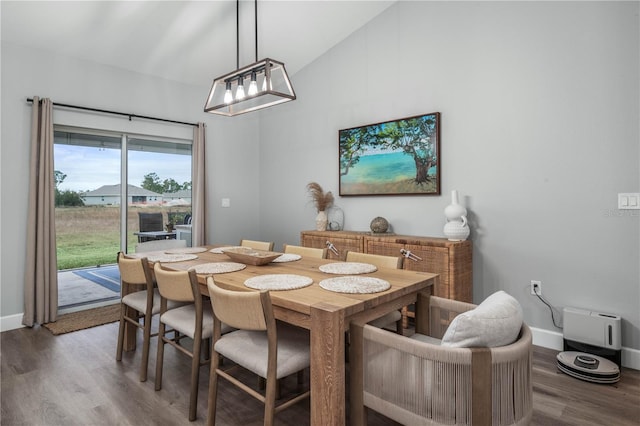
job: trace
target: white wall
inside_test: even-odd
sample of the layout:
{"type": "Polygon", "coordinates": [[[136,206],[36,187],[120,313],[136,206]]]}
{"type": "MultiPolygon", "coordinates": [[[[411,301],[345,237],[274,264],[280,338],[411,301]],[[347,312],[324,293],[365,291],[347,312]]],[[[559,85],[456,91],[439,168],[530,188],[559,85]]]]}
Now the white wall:
{"type": "MultiPolygon", "coordinates": [[[[0,290],[1,296],[0,317],[13,323],[20,320],[23,309],[23,292],[27,203],[31,105],[25,101],[32,96],[49,97],[55,102],[105,109],[188,122],[206,122],[207,129],[208,196],[212,201],[224,196],[232,199],[233,212],[220,208],[219,200],[208,205],[209,224],[208,233],[209,241],[237,243],[242,235],[257,236],[259,207],[257,182],[259,170],[258,163],[257,119],[250,116],[229,119],[204,113],[203,106],[209,87],[195,87],[56,55],[2,42],[1,108],[2,130],[1,135],[1,218],[7,220],[10,225],[1,227],[0,290]]],[[[122,118],[54,108],[54,123],[185,138],[192,138],[193,130],[190,126],[167,125],[159,122],[122,118]]]]}
{"type": "Polygon", "coordinates": [[[338,191],[338,129],[437,111],[442,112],[442,197],[338,197],[336,202],[345,212],[345,229],[366,231],[375,216],[387,217],[396,233],[443,236],[444,208],[450,201],[450,190],[457,189],[470,212],[474,253],[474,299],[477,303],[500,288],[519,299],[529,326],[556,332],[547,307],[528,293],[531,279],[541,280],[544,297],[556,307],[574,306],[623,316],[623,346],[640,349],[640,211],[617,211],[617,192],[640,192],[639,113],[639,60],[638,3],[552,2],[399,2],[295,76],[292,80],[299,100],[265,111],[261,118],[261,227],[263,238],[290,243],[299,242],[299,230],[314,228],[315,212],[304,189],[307,182],[316,181],[327,190],[338,191]]]}

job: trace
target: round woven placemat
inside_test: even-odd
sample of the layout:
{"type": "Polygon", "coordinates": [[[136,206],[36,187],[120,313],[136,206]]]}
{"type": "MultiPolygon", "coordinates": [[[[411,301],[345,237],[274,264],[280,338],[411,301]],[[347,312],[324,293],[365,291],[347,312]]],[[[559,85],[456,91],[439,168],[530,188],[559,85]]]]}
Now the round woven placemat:
{"type": "Polygon", "coordinates": [[[166,254],[188,254],[199,253],[207,251],[207,247],[181,247],[183,248],[178,248],[170,249],[165,251],[166,254]]]}
{"type": "Polygon", "coordinates": [[[287,262],[296,261],[301,259],[301,255],[297,254],[289,253],[285,253],[280,256],[271,262],[278,263],[282,263],[287,262]]]}
{"type": "Polygon", "coordinates": [[[211,253],[220,254],[224,254],[223,251],[223,250],[230,249],[243,248],[240,246],[225,246],[227,247],[223,247],[215,248],[210,250],[211,253]]]}
{"type": "Polygon", "coordinates": [[[208,263],[197,265],[189,269],[193,270],[199,274],[207,274],[228,273],[238,271],[246,268],[246,265],[240,263],[234,262],[211,262],[213,263],[208,263]]]}
{"type": "Polygon", "coordinates": [[[326,273],[335,274],[360,274],[374,272],[378,269],[375,265],[366,263],[352,262],[336,262],[334,263],[324,264],[319,267],[319,270],[326,273]]]}
{"type": "Polygon", "coordinates": [[[331,278],[320,281],[319,285],[323,288],[330,291],[344,293],[361,293],[361,294],[381,292],[387,290],[391,287],[388,281],[373,277],[345,276],[343,277],[339,277],[331,278]]]}
{"type": "Polygon", "coordinates": [[[268,274],[264,275],[256,276],[246,280],[244,284],[249,288],[261,290],[289,290],[307,287],[313,283],[313,279],[309,277],[292,274],[268,274]]]}

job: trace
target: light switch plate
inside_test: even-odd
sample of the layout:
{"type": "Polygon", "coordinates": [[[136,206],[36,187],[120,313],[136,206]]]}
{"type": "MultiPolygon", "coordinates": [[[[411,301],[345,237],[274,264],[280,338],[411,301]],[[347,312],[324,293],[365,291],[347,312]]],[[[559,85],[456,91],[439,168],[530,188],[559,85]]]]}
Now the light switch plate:
{"type": "Polygon", "coordinates": [[[618,209],[624,210],[635,209],[640,209],[640,193],[618,193],[618,209]]]}
{"type": "Polygon", "coordinates": [[[221,207],[226,208],[230,207],[230,199],[228,198],[222,198],[221,201],[221,207]]]}

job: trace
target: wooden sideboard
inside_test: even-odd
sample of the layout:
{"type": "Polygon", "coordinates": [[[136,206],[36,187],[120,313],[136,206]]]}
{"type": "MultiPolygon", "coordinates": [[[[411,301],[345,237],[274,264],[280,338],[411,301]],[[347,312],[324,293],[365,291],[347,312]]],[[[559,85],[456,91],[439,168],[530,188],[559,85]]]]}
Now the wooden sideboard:
{"type": "Polygon", "coordinates": [[[302,246],[322,248],[327,248],[327,241],[334,245],[339,254],[339,256],[328,250],[328,258],[344,260],[346,251],[353,251],[392,256],[402,256],[400,249],[409,251],[423,260],[413,260],[404,258],[403,269],[435,273],[439,274],[440,278],[434,289],[434,295],[446,298],[467,302],[472,302],[473,291],[472,270],[472,244],[470,240],[460,241],[450,241],[445,238],[424,237],[390,234],[373,234],[369,232],[339,231],[302,231],[300,238],[302,246]]]}

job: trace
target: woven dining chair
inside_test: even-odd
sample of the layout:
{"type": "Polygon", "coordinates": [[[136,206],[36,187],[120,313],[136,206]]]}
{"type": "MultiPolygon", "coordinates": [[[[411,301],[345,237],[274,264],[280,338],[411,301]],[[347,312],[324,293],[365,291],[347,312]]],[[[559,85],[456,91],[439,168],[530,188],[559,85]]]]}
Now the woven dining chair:
{"type": "MultiPolygon", "coordinates": [[[[346,262],[359,262],[373,264],[378,268],[391,269],[402,269],[403,259],[401,256],[396,257],[350,251],[346,251],[346,262]]],[[[380,328],[394,327],[397,334],[402,334],[402,315],[400,310],[385,314],[384,316],[370,322],[371,325],[380,328]]]]}
{"type": "Polygon", "coordinates": [[[207,284],[214,315],[213,353],[210,371],[207,424],[215,426],[217,404],[218,378],[222,377],[264,404],[264,425],[273,425],[275,414],[309,396],[310,390],[305,391],[287,400],[276,405],[276,396],[278,392],[278,380],[306,369],[310,366],[310,338],[307,330],[275,321],[269,291],[235,291],[224,289],[216,285],[213,277],[207,277],[207,284]],[[267,380],[264,395],[247,385],[231,374],[233,370],[240,367],[246,369],[267,380]],[[236,364],[224,370],[218,363],[221,356],[236,364]],[[222,328],[223,322],[238,329],[223,335],[222,328]]]}
{"type": "Polygon", "coordinates": [[[283,252],[286,253],[297,254],[304,257],[317,258],[322,259],[326,259],[327,255],[327,248],[318,248],[299,246],[293,245],[283,244],[283,252]]]}
{"type": "Polygon", "coordinates": [[[240,242],[240,246],[244,247],[248,247],[253,249],[255,250],[272,251],[274,246],[274,242],[270,242],[258,241],[254,240],[242,239],[240,242]]]}
{"type": "MultiPolygon", "coordinates": [[[[210,305],[203,302],[200,292],[196,273],[192,271],[172,271],[164,269],[158,261],[154,266],[154,271],[161,299],[160,309],[155,388],[156,392],[162,388],[164,351],[164,345],[168,344],[191,358],[191,372],[189,414],[189,420],[192,421],[196,419],[200,367],[209,363],[209,358],[201,360],[201,351],[204,339],[206,346],[213,334],[213,318],[210,305]],[[193,340],[192,351],[179,343],[185,336],[193,340]],[[188,303],[187,305],[173,309],[168,309],[169,301],[188,303]],[[169,338],[165,335],[170,331],[179,331],[179,337],[169,338]]],[[[228,327],[224,326],[223,332],[229,331],[228,327]]]]}
{"type": "MultiPolygon", "coordinates": [[[[147,375],[150,341],[157,333],[151,334],[152,316],[160,313],[160,297],[158,290],[154,288],[153,276],[146,258],[137,258],[127,257],[124,253],[118,252],[117,260],[121,281],[121,305],[120,320],[118,336],[116,360],[121,362],[123,352],[125,328],[126,324],[130,323],[143,330],[143,350],[140,371],[140,381],[147,381],[147,375]]],[[[179,306],[172,302],[171,308],[179,306]]]]}

